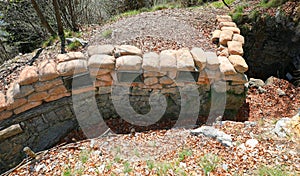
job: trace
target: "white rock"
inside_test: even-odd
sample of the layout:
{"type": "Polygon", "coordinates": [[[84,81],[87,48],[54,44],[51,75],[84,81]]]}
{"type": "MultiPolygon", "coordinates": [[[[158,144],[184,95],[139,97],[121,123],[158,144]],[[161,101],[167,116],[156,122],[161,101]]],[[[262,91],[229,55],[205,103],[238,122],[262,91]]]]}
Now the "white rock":
{"type": "Polygon", "coordinates": [[[259,142],[255,139],[251,139],[247,140],[245,144],[246,146],[251,148],[255,148],[259,142]]]}

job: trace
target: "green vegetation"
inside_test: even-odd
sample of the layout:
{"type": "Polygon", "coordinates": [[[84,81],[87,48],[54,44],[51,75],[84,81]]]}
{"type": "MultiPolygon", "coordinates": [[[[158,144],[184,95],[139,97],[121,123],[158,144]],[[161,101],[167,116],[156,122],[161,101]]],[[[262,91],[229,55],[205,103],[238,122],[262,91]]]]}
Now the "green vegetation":
{"type": "Polygon", "coordinates": [[[42,43],[42,47],[44,48],[52,45],[59,40],[58,36],[50,36],[47,40],[42,43]]]}
{"type": "Polygon", "coordinates": [[[281,166],[271,167],[264,166],[260,166],[260,168],[258,170],[258,175],[261,176],[284,176],[291,175],[285,168],[281,166]]]}
{"type": "Polygon", "coordinates": [[[102,32],[102,36],[105,38],[110,38],[112,34],[113,31],[111,29],[107,29],[109,30],[104,30],[106,31],[102,32]]]}
{"type": "Polygon", "coordinates": [[[90,151],[86,150],[82,150],[79,155],[80,162],[81,161],[84,165],[88,160],[90,155],[90,151]]]}
{"type": "Polygon", "coordinates": [[[82,46],[80,42],[76,40],[76,41],[71,43],[67,45],[67,50],[71,51],[75,51],[81,47],[82,46]]]}
{"type": "Polygon", "coordinates": [[[148,169],[152,170],[155,166],[155,164],[153,160],[147,160],[146,162],[148,169]]]}
{"type": "Polygon", "coordinates": [[[220,159],[217,155],[211,154],[205,154],[200,160],[200,165],[203,169],[206,176],[209,175],[210,172],[215,170],[218,165],[220,161],[220,159]]]}
{"type": "Polygon", "coordinates": [[[72,175],[72,171],[71,171],[70,167],[66,167],[68,168],[64,170],[66,171],[63,172],[63,176],[71,176],[72,175]]]}
{"type": "Polygon", "coordinates": [[[184,149],[178,153],[178,157],[180,162],[184,160],[186,157],[191,156],[192,156],[192,150],[188,149],[184,149]]]}
{"type": "Polygon", "coordinates": [[[262,0],[260,4],[262,7],[267,8],[273,7],[277,7],[283,4],[289,0],[262,0]]]}
{"type": "MultiPolygon", "coordinates": [[[[216,8],[222,8],[226,5],[221,1],[214,1],[216,2],[212,2],[211,5],[216,8]]],[[[229,5],[230,5],[234,2],[236,1],[234,0],[225,0],[225,2],[229,5]]]]}
{"type": "Polygon", "coordinates": [[[130,164],[127,160],[124,164],[124,168],[123,172],[125,173],[129,173],[132,172],[133,169],[130,167],[130,164]]]}

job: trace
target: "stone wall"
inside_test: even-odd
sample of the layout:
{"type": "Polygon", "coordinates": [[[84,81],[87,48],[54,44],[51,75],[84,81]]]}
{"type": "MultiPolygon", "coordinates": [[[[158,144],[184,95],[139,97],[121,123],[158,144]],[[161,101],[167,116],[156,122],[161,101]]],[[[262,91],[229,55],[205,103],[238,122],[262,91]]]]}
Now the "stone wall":
{"type": "MultiPolygon", "coordinates": [[[[21,150],[27,145],[35,151],[40,151],[55,145],[61,138],[80,125],[88,137],[97,137],[104,129],[102,120],[120,119],[131,116],[125,121],[142,130],[159,123],[161,119],[178,121],[182,120],[181,126],[190,120],[196,123],[192,117],[205,116],[211,116],[213,111],[217,115],[224,115],[224,119],[236,120],[235,114],[244,101],[246,89],[244,85],[248,80],[244,73],[249,69],[243,57],[243,49],[244,39],[240,32],[229,16],[218,16],[217,20],[219,28],[213,34],[212,40],[218,47],[217,52],[206,52],[199,48],[161,51],[161,53],[144,53],[139,49],[133,46],[125,45],[119,46],[107,45],[89,46],[87,53],[75,52],[58,55],[55,59],[45,60],[37,66],[28,66],[21,72],[18,80],[11,84],[6,94],[0,93],[0,172],[17,164],[25,155],[21,150]],[[220,102],[226,102],[223,109],[220,102]],[[158,119],[150,119],[157,115],[158,119]]],[[[126,132],[123,126],[117,128],[114,124],[105,124],[109,127],[114,128],[116,132],[126,132]]]]}

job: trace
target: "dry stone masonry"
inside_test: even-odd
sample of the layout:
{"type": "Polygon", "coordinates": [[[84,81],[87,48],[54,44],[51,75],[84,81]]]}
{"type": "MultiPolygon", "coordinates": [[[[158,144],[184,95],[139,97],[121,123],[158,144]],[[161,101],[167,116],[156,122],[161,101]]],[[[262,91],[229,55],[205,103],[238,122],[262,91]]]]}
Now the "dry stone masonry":
{"type": "MultiPolygon", "coordinates": [[[[167,97],[167,109],[163,117],[176,119],[180,112],[181,95],[178,89],[191,85],[195,86],[199,93],[201,103],[200,104],[199,116],[209,114],[212,92],[219,93],[226,93],[227,102],[224,116],[228,115],[228,119],[234,119],[234,115],[243,103],[245,96],[245,84],[248,80],[244,73],[249,69],[243,57],[243,49],[244,39],[236,25],[229,16],[217,16],[218,29],[212,34],[212,40],[218,47],[216,52],[208,52],[196,47],[191,49],[185,48],[177,50],[166,50],[159,53],[152,52],[144,53],[137,47],[128,45],[115,46],[111,45],[103,45],[89,46],[87,53],[73,52],[58,55],[55,60],[45,60],[37,66],[27,66],[20,74],[19,79],[11,84],[6,94],[0,93],[0,172],[13,166],[25,156],[22,150],[27,145],[35,151],[43,150],[55,144],[59,139],[78,126],[71,95],[85,95],[91,93],[96,97],[97,105],[104,119],[119,118],[118,114],[114,108],[111,95],[114,87],[124,87],[131,91],[123,93],[129,97],[131,105],[138,114],[146,114],[150,111],[149,100],[150,93],[160,93],[167,97]]],[[[87,118],[93,114],[94,110],[83,111],[80,118],[87,118]]],[[[84,109],[90,99],[83,98],[80,108],[84,109]]],[[[119,99],[121,104],[124,95],[120,95],[119,99]]],[[[186,108],[193,107],[195,103],[191,103],[186,108]]]]}

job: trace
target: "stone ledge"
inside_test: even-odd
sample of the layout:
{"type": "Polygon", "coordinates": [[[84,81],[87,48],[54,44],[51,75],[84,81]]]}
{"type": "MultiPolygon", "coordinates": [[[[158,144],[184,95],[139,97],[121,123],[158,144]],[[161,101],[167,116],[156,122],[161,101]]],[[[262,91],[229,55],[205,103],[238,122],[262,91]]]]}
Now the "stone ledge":
{"type": "Polygon", "coordinates": [[[13,125],[5,129],[0,131],[0,141],[1,141],[8,138],[12,137],[23,132],[23,131],[20,125],[18,124],[14,125],[13,125]]]}

